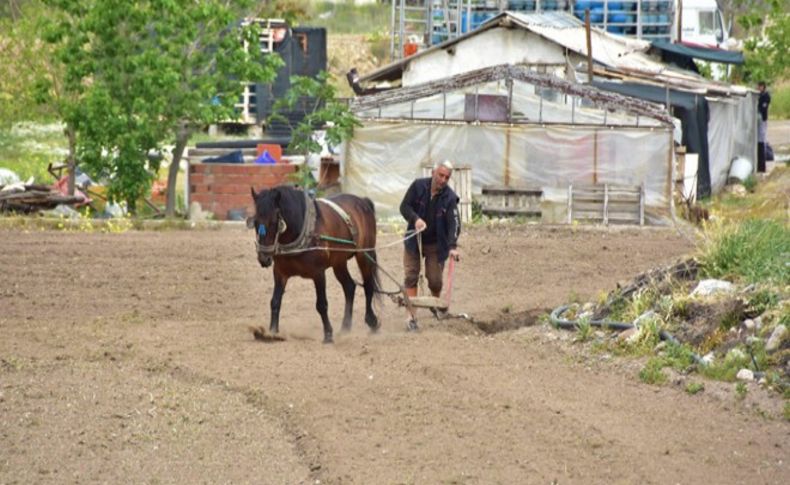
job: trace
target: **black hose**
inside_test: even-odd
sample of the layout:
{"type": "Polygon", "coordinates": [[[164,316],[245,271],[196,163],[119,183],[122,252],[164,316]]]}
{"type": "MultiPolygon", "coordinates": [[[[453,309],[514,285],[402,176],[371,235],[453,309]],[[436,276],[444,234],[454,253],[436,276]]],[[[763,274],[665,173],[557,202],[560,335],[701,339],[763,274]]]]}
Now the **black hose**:
{"type": "MultiPolygon", "coordinates": [[[[561,328],[570,329],[579,328],[578,320],[573,321],[565,319],[561,317],[570,307],[570,305],[563,305],[553,310],[550,315],[550,321],[555,325],[561,328]]],[[[634,324],[621,322],[611,322],[603,320],[590,320],[589,324],[593,326],[623,331],[636,327],[634,324]]],[[[659,330],[659,336],[662,341],[667,341],[676,345],[680,345],[680,343],[674,336],[663,330],[659,330]]],[[[704,366],[708,364],[697,354],[692,351],[691,356],[696,363],[704,366]]]]}

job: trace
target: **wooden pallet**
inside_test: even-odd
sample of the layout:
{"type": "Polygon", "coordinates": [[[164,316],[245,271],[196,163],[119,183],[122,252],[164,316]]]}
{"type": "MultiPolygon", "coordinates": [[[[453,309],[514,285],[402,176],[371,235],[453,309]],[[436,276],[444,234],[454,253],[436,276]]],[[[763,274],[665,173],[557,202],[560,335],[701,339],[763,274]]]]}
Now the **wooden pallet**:
{"type": "Polygon", "coordinates": [[[515,216],[534,217],[541,217],[542,213],[541,208],[542,189],[538,188],[495,186],[484,186],[482,189],[482,197],[481,202],[483,214],[491,216],[498,216],[511,217],[515,216]]]}
{"type": "MultiPolygon", "coordinates": [[[[458,208],[462,222],[465,223],[472,221],[472,171],[471,167],[460,166],[454,168],[452,175],[448,184],[459,197],[459,203],[458,208]]],[[[432,172],[433,166],[422,166],[422,173],[423,177],[430,177],[432,172]]]]}
{"type": "Polygon", "coordinates": [[[571,184],[568,188],[568,224],[576,220],[584,220],[600,222],[606,225],[610,223],[620,223],[644,225],[644,186],[629,186],[610,184],[578,185],[571,184]]]}

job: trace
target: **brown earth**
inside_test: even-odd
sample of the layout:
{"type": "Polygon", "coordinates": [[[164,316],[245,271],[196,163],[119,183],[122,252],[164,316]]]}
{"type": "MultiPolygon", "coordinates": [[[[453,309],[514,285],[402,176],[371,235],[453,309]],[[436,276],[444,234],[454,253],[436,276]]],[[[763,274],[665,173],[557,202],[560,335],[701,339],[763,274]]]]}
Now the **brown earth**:
{"type": "MultiPolygon", "coordinates": [[[[789,424],[704,392],[692,396],[673,386],[655,387],[639,382],[637,365],[620,365],[576,352],[566,333],[541,325],[493,333],[485,332],[534,323],[537,315],[576,296],[593,299],[619,282],[691,251],[688,243],[670,230],[575,230],[526,226],[470,229],[463,237],[463,261],[457,268],[453,308],[483,322],[478,326],[462,320],[437,321],[422,316],[422,332],[406,333],[404,312],[385,300],[380,305],[383,329],[371,336],[362,322],[360,290],[353,331],[324,346],[310,281],[290,281],[282,310],[283,343],[257,343],[246,327],[267,324],[272,275],[257,265],[250,234],[236,225],[217,230],[101,234],[0,230],[0,483],[467,483],[788,483],[789,424]]],[[[329,277],[330,315],[338,330],[343,307],[340,286],[329,277]]],[[[384,267],[400,275],[400,249],[396,246],[379,251],[384,267]]],[[[382,235],[380,244],[395,241],[395,235],[382,235]]]]}

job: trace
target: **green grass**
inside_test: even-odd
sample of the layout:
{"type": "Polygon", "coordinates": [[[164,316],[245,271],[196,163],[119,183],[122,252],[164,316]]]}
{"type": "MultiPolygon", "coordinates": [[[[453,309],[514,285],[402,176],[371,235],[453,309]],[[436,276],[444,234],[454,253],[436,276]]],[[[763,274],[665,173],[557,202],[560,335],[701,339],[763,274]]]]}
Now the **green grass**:
{"type": "Polygon", "coordinates": [[[777,119],[779,120],[790,119],[790,81],[784,81],[768,88],[771,95],[771,104],[769,110],[770,119],[777,119]]]}
{"type": "Polygon", "coordinates": [[[55,180],[47,171],[48,163],[59,164],[65,159],[67,142],[63,134],[63,127],[58,124],[41,125],[21,123],[7,129],[0,130],[0,167],[6,168],[16,173],[23,182],[32,177],[36,183],[50,184],[55,180]]]}
{"type": "Polygon", "coordinates": [[[694,395],[704,390],[704,384],[700,383],[692,382],[693,383],[688,383],[686,387],[686,392],[691,395],[694,395]]]}
{"type": "Polygon", "coordinates": [[[726,223],[713,228],[707,232],[711,238],[701,249],[701,259],[703,276],[734,280],[749,283],[757,283],[771,281],[781,285],[790,284],[790,274],[785,266],[786,255],[790,253],[790,227],[777,221],[756,219],[744,221],[740,223],[726,223]]]}

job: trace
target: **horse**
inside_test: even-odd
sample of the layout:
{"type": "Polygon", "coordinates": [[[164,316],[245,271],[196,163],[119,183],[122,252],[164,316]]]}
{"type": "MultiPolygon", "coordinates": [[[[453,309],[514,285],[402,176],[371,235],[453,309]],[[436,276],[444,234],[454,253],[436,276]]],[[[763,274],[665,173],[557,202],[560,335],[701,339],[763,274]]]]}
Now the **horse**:
{"type": "Polygon", "coordinates": [[[350,258],[355,258],[362,277],[365,296],[365,322],[373,333],[379,329],[380,323],[373,310],[372,299],[381,289],[375,250],[376,238],[375,206],[370,199],[342,193],[325,199],[312,199],[306,192],[284,185],[257,192],[251,187],[256,214],[247,220],[247,226],[255,230],[258,263],[265,269],[273,264],[274,289],[271,300],[270,332],[276,336],[279,332],[279,316],[283,294],[289,278],[296,276],[313,280],[316,293],[316,309],[322,320],[325,343],[333,343],[333,329],[327,314],[328,308],[325,271],[331,267],[344,292],[345,304],[342,331],[350,331],[355,290],[357,284],[349,273],[347,263],[350,258]]]}

